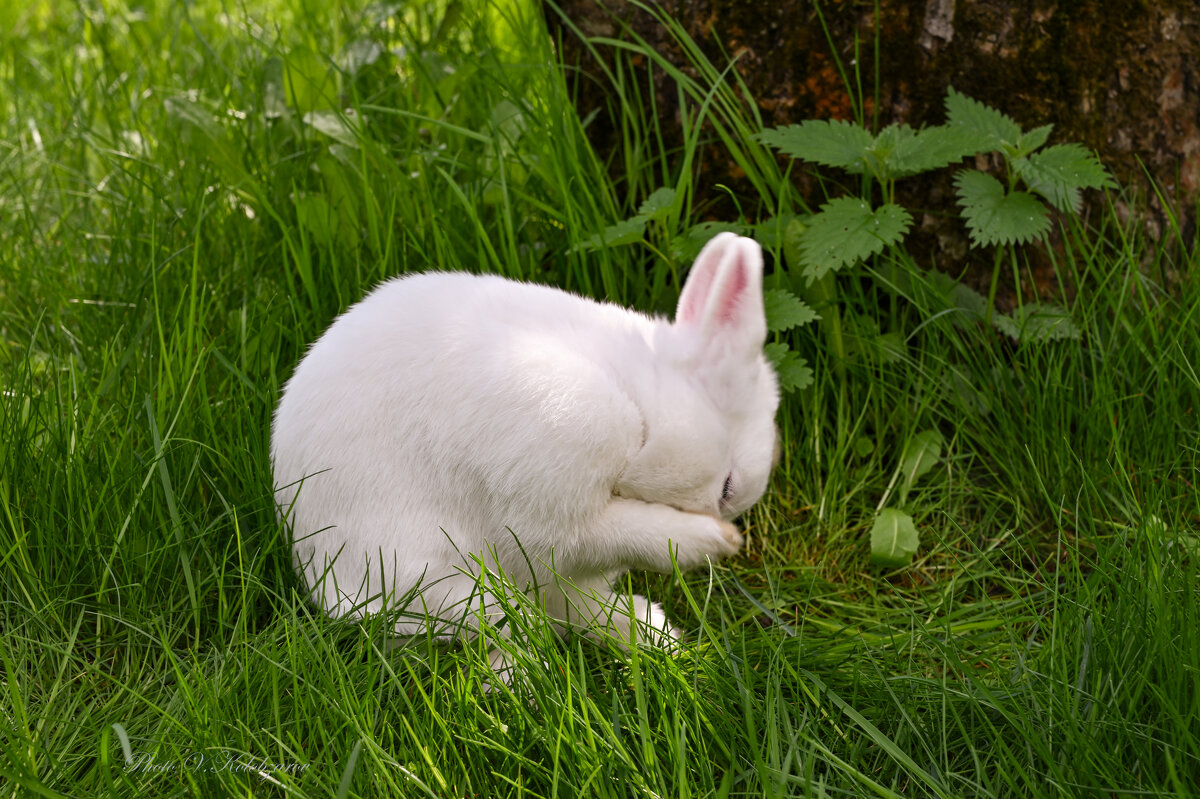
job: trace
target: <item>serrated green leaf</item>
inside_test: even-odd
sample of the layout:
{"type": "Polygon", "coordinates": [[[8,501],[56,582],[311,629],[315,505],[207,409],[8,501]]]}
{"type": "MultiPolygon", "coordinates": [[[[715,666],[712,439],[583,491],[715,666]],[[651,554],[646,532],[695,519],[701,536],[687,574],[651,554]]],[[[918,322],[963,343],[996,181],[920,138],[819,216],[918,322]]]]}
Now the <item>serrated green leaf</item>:
{"type": "Polygon", "coordinates": [[[792,350],[785,344],[778,342],[771,342],[764,347],[764,355],[769,363],[773,366],[777,375],[780,389],[784,394],[807,388],[813,382],[813,374],[805,359],[792,350]]]}
{"type": "Polygon", "coordinates": [[[864,128],[851,122],[840,120],[808,120],[802,123],[763,130],[755,137],[761,142],[782,152],[792,158],[814,162],[822,165],[841,168],[853,174],[863,173],[865,164],[864,158],[875,142],[875,137],[864,128]]]}
{"type": "Polygon", "coordinates": [[[1044,145],[1048,138],[1054,126],[1051,123],[1022,133],[1017,143],[1016,148],[1020,156],[1026,156],[1044,145]]]}
{"type": "Polygon", "coordinates": [[[1003,150],[1006,146],[1010,148],[1016,146],[1022,135],[1019,125],[1009,117],[1001,112],[958,92],[951,87],[948,92],[945,104],[949,126],[960,128],[977,138],[983,149],[1003,150]]]}
{"type": "Polygon", "coordinates": [[[791,223],[796,219],[796,214],[785,212],[762,221],[754,226],[752,230],[752,235],[764,249],[773,250],[778,250],[784,247],[786,231],[791,223]]]}
{"type": "Polygon", "coordinates": [[[906,445],[900,460],[900,505],[905,504],[909,492],[917,480],[931,470],[941,457],[941,451],[944,439],[938,430],[927,430],[913,436],[906,445]]]}
{"type": "Polygon", "coordinates": [[[883,181],[891,178],[890,164],[893,152],[907,142],[911,142],[916,137],[916,132],[907,125],[894,123],[887,126],[879,132],[871,145],[864,154],[864,162],[873,174],[883,181]]]}
{"type": "Polygon", "coordinates": [[[878,565],[889,566],[903,566],[909,564],[920,543],[918,534],[911,516],[896,509],[886,508],[879,512],[871,531],[871,562],[878,565]]]}
{"type": "Polygon", "coordinates": [[[1018,191],[1006,193],[999,181],[985,173],[973,170],[961,170],[955,178],[962,214],[969,230],[972,246],[985,246],[995,244],[1026,243],[1044,237],[1050,228],[1048,209],[1032,195],[1018,191]]]}
{"type": "Polygon", "coordinates": [[[988,142],[975,133],[962,127],[946,126],[935,126],[919,131],[915,135],[900,139],[887,158],[886,166],[891,178],[901,178],[941,168],[960,161],[966,157],[989,149],[988,142]]]}
{"type": "Polygon", "coordinates": [[[802,325],[807,324],[819,318],[818,314],[809,306],[789,291],[785,289],[769,289],[764,292],[764,304],[769,332],[781,332],[802,325]]]}
{"type": "Polygon", "coordinates": [[[1056,305],[1045,303],[1030,303],[1022,306],[1008,316],[998,315],[993,318],[993,323],[996,328],[1018,342],[1062,340],[1079,340],[1082,334],[1068,310],[1056,305]]]}
{"type": "Polygon", "coordinates": [[[981,389],[957,371],[953,371],[943,376],[942,387],[948,400],[964,414],[977,418],[988,417],[992,412],[992,406],[990,394],[995,388],[989,385],[987,392],[981,389]]]}
{"type": "Polygon", "coordinates": [[[670,246],[671,257],[677,262],[692,262],[706,243],[721,232],[730,232],[743,236],[747,231],[746,226],[739,223],[713,222],[703,222],[688,228],[683,234],[672,239],[670,246]]]}
{"type": "Polygon", "coordinates": [[[638,208],[637,215],[651,221],[665,218],[669,213],[676,196],[675,189],[668,187],[662,187],[653,192],[638,208]]]}
{"type": "Polygon", "coordinates": [[[643,238],[646,222],[646,218],[641,216],[635,216],[606,227],[601,233],[593,235],[571,248],[570,252],[588,252],[633,243],[639,241],[643,238]]]}
{"type": "Polygon", "coordinates": [[[1107,171],[1091,151],[1079,144],[1069,143],[1051,147],[1025,158],[1013,160],[1017,174],[1031,190],[1046,198],[1053,206],[1061,211],[1078,213],[1081,205],[1081,189],[1090,188],[1115,187],[1115,183],[1107,171]]]}
{"type": "Polygon", "coordinates": [[[907,349],[903,336],[897,332],[880,333],[878,321],[870,317],[848,313],[842,319],[843,326],[842,331],[845,354],[848,360],[864,357],[880,363],[894,363],[904,359],[907,354],[907,349]]]}
{"type": "Polygon", "coordinates": [[[821,211],[810,219],[801,239],[801,262],[805,277],[811,281],[818,280],[831,270],[837,270],[881,252],[887,247],[900,241],[911,225],[911,215],[899,205],[887,204],[873,210],[868,203],[860,199],[846,197],[836,199],[821,207],[821,211]]]}
{"type": "Polygon", "coordinates": [[[904,360],[907,356],[907,347],[903,336],[899,332],[894,331],[880,334],[871,343],[872,351],[881,363],[897,363],[904,360]]]}
{"type": "Polygon", "coordinates": [[[803,221],[799,218],[792,218],[784,229],[783,244],[784,257],[792,279],[793,286],[800,286],[798,277],[801,273],[803,258],[803,242],[804,234],[807,229],[806,221],[812,217],[808,217],[803,221]]]}
{"type": "Polygon", "coordinates": [[[985,319],[987,315],[987,300],[983,295],[966,285],[959,283],[951,288],[946,296],[949,306],[958,312],[953,317],[954,323],[961,329],[965,329],[985,319]]]}

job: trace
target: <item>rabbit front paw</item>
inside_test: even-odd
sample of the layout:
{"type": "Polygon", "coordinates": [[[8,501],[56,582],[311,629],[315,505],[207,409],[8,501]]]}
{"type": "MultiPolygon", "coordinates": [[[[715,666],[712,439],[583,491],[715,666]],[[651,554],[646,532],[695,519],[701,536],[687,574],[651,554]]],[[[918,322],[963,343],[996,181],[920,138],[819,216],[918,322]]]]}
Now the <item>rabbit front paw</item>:
{"type": "Polygon", "coordinates": [[[743,537],[739,530],[731,523],[713,517],[697,514],[688,514],[694,517],[694,522],[687,531],[687,534],[672,542],[675,548],[675,558],[680,568],[685,570],[701,566],[708,562],[736,554],[742,545],[743,537]]]}

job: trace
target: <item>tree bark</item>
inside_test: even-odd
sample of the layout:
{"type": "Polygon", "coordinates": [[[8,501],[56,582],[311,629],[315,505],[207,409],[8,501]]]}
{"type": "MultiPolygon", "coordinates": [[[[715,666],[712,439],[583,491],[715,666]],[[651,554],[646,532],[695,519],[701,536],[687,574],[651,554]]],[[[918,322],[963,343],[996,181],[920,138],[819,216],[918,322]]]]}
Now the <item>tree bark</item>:
{"type": "MultiPolygon", "coordinates": [[[[1156,238],[1168,233],[1172,215],[1181,222],[1184,241],[1191,241],[1200,191],[1200,4],[1195,0],[1133,0],[1121,4],[1099,0],[879,0],[775,0],[767,3],[742,0],[665,0],[658,5],[682,24],[713,62],[723,66],[732,55],[767,127],[810,119],[851,118],[852,102],[837,64],[861,76],[866,116],[881,125],[900,121],[916,127],[944,121],[943,103],[949,86],[1010,115],[1026,129],[1053,122],[1052,143],[1079,142],[1096,151],[1119,181],[1135,190],[1146,227],[1156,238]],[[1161,195],[1152,188],[1147,173],[1159,184],[1161,195]]],[[[584,36],[621,36],[623,22],[677,66],[687,70],[686,59],[660,24],[625,0],[558,0],[560,8],[584,36]]],[[[547,18],[563,43],[564,59],[595,79],[579,81],[576,102],[580,115],[599,114],[589,134],[602,153],[618,146],[614,122],[606,119],[604,82],[579,40],[564,27],[558,14],[548,7],[547,18]]],[[[966,235],[938,215],[925,215],[915,235],[943,261],[966,257],[966,235]]],[[[680,144],[675,91],[665,75],[655,71],[656,100],[670,147],[680,144]]],[[[948,175],[913,188],[918,206],[954,212],[948,175]]],[[[700,186],[738,185],[736,171],[709,158],[700,186]]],[[[815,186],[803,186],[810,201],[821,201],[815,186]]],[[[1104,201],[1099,192],[1089,192],[1092,205],[1104,201]]]]}

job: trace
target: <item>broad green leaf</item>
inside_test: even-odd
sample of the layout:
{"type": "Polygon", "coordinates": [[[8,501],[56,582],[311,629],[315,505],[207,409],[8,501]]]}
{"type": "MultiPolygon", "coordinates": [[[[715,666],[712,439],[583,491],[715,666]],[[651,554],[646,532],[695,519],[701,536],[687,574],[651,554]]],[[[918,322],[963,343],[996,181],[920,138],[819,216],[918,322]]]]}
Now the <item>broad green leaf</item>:
{"type": "Polygon", "coordinates": [[[785,394],[804,389],[811,385],[813,378],[813,374],[806,361],[794,351],[781,342],[771,342],[764,347],[764,354],[769,363],[774,367],[778,378],[780,390],[785,394]]]}
{"type": "Polygon", "coordinates": [[[886,247],[898,243],[911,225],[911,215],[899,205],[887,204],[873,210],[868,203],[860,199],[846,197],[833,200],[822,207],[820,212],[811,218],[801,240],[801,263],[806,278],[810,281],[818,280],[831,270],[837,270],[883,251],[886,247]]]}
{"type": "Polygon", "coordinates": [[[799,277],[802,273],[804,235],[807,230],[806,222],[812,218],[808,217],[803,221],[799,218],[793,218],[786,226],[783,237],[783,248],[785,260],[792,280],[793,286],[798,287],[800,284],[799,277]]]}
{"type": "Polygon", "coordinates": [[[1016,172],[1029,188],[1047,199],[1055,208],[1065,212],[1078,212],[1081,205],[1081,189],[1089,188],[1116,187],[1115,183],[1093,152],[1078,144],[1073,143],[1053,146],[1028,157],[1013,160],[1016,172]]]}
{"type": "Polygon", "coordinates": [[[337,107],[337,88],[336,73],[326,58],[315,53],[304,45],[291,50],[285,57],[283,74],[285,97],[287,104],[301,114],[316,110],[329,110],[337,107]]]}
{"type": "Polygon", "coordinates": [[[864,162],[873,174],[881,180],[891,179],[890,162],[894,151],[906,143],[915,140],[916,132],[908,125],[894,123],[887,126],[878,133],[871,145],[864,154],[864,162]]]}
{"type": "Polygon", "coordinates": [[[999,181],[985,173],[973,170],[962,170],[954,177],[963,214],[974,247],[996,244],[1024,243],[1043,238],[1050,229],[1048,209],[1032,195],[1018,191],[1006,193],[999,181]]]}
{"type": "Polygon", "coordinates": [[[790,225],[796,218],[795,214],[785,212],[765,220],[755,225],[752,231],[752,235],[764,249],[777,251],[785,246],[785,235],[790,225]]]}
{"type": "Polygon", "coordinates": [[[600,233],[594,234],[571,248],[570,252],[588,252],[632,243],[642,240],[644,234],[646,219],[640,216],[635,216],[629,219],[623,220],[607,227],[600,233]]]}
{"type": "Polygon", "coordinates": [[[902,335],[897,332],[880,333],[878,321],[870,317],[848,313],[843,318],[842,333],[846,357],[850,359],[862,357],[881,363],[893,363],[903,359],[908,352],[902,335]]]}
{"type": "Polygon", "coordinates": [[[875,143],[875,137],[864,128],[851,122],[839,120],[808,120],[802,123],[763,130],[756,137],[759,141],[780,151],[792,158],[814,162],[822,165],[841,168],[853,174],[861,174],[864,170],[864,158],[875,143]]]}
{"type": "Polygon", "coordinates": [[[352,75],[375,63],[387,52],[381,44],[374,38],[361,37],[353,40],[344,47],[338,59],[338,66],[344,71],[352,75]]]}
{"type": "Polygon", "coordinates": [[[1022,132],[1018,124],[1009,117],[999,111],[959,93],[951,87],[948,92],[946,102],[948,125],[960,128],[977,137],[980,144],[985,145],[979,149],[1000,150],[1015,147],[1021,138],[1022,132]]]}
{"type": "Polygon", "coordinates": [[[1045,144],[1054,126],[1051,123],[1022,133],[1016,145],[1017,155],[1022,156],[1027,156],[1045,144]]]}
{"type": "Polygon", "coordinates": [[[854,450],[857,456],[861,458],[868,456],[875,450],[875,443],[873,439],[865,436],[859,436],[854,443],[854,450]]]}
{"type": "Polygon", "coordinates": [[[1017,341],[1079,340],[1082,334],[1068,310],[1056,305],[1045,303],[1028,303],[1019,308],[1009,316],[997,315],[993,318],[993,323],[996,328],[1017,341]]]}
{"type": "Polygon", "coordinates": [[[769,289],[764,292],[764,303],[768,328],[769,332],[781,332],[802,325],[807,324],[819,318],[818,314],[809,306],[789,291],[785,289],[769,289]]]}
{"type": "Polygon", "coordinates": [[[894,331],[880,334],[871,342],[872,350],[876,358],[882,363],[897,363],[903,361],[908,353],[904,338],[899,332],[894,331]]]}
{"type": "Polygon", "coordinates": [[[966,157],[989,149],[987,139],[965,128],[950,126],[935,126],[920,131],[913,136],[900,140],[888,156],[886,166],[891,177],[900,178],[941,168],[960,161],[966,157]]]}
{"type": "Polygon", "coordinates": [[[917,480],[932,469],[940,459],[944,438],[938,430],[927,430],[913,436],[906,445],[900,460],[900,505],[905,504],[909,492],[917,480]]]}
{"type": "Polygon", "coordinates": [[[979,418],[990,416],[992,412],[992,398],[995,387],[989,384],[986,391],[967,379],[964,375],[957,371],[952,371],[943,376],[942,387],[947,399],[964,414],[979,418]]]}
{"type": "Polygon", "coordinates": [[[912,517],[896,509],[886,508],[878,514],[871,531],[871,562],[878,565],[889,566],[904,566],[911,562],[913,556],[919,546],[919,537],[912,517]]]}
{"type": "Polygon", "coordinates": [[[355,148],[360,147],[362,134],[357,116],[346,115],[328,111],[314,111],[303,115],[303,121],[314,129],[347,146],[355,148]]]}
{"type": "Polygon", "coordinates": [[[649,220],[659,220],[667,216],[674,202],[676,194],[675,189],[668,187],[662,187],[653,192],[638,208],[637,214],[649,220]]]}
{"type": "Polygon", "coordinates": [[[513,146],[518,142],[529,126],[528,121],[518,105],[504,98],[495,104],[491,111],[491,120],[496,130],[500,134],[499,139],[502,150],[506,153],[514,150],[513,146]]]}
{"type": "Polygon", "coordinates": [[[963,283],[958,283],[950,289],[948,297],[955,308],[965,313],[968,317],[981,318],[985,316],[987,308],[987,299],[981,294],[963,283]]]}
{"type": "Polygon", "coordinates": [[[730,232],[743,236],[747,231],[746,226],[738,223],[714,222],[703,222],[689,228],[681,235],[672,239],[670,246],[671,257],[678,262],[692,262],[706,243],[721,232],[730,232]]]}

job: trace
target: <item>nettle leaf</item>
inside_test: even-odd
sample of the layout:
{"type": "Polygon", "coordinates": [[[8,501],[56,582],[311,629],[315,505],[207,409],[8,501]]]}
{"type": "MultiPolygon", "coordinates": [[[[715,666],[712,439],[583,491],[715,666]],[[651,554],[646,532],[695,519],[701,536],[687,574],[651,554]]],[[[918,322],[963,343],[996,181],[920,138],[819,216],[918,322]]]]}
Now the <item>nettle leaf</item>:
{"type": "Polygon", "coordinates": [[[1049,210],[1031,194],[1015,191],[1006,193],[1001,183],[987,173],[971,170],[961,170],[955,178],[962,213],[970,234],[973,246],[984,246],[996,244],[1024,243],[1043,238],[1050,229],[1049,210]]]}
{"type": "Polygon", "coordinates": [[[806,360],[785,344],[778,342],[767,343],[764,349],[764,355],[775,370],[778,378],[780,390],[784,393],[789,393],[807,388],[813,381],[813,373],[806,360]]]}
{"type": "Polygon", "coordinates": [[[570,252],[589,252],[632,243],[642,240],[645,230],[646,218],[641,216],[635,216],[608,226],[602,232],[594,234],[571,248],[570,252]]]}
{"type": "Polygon", "coordinates": [[[792,222],[796,219],[796,214],[786,212],[767,219],[755,225],[751,231],[752,235],[764,249],[777,250],[785,246],[785,237],[792,222]]]}
{"type": "Polygon", "coordinates": [[[907,500],[907,495],[917,480],[931,470],[940,459],[944,438],[938,430],[927,430],[913,436],[906,445],[901,457],[900,468],[901,483],[900,488],[900,504],[903,505],[907,500]]]}
{"type": "Polygon", "coordinates": [[[829,271],[839,269],[874,255],[899,242],[911,225],[912,219],[909,213],[899,205],[887,204],[873,210],[868,203],[858,198],[845,197],[833,200],[822,207],[819,213],[811,217],[801,239],[801,262],[805,276],[811,281],[820,279],[829,271]]]}
{"type": "Polygon", "coordinates": [[[871,343],[872,351],[875,357],[882,363],[898,363],[904,360],[908,356],[907,346],[904,338],[899,332],[893,331],[880,334],[871,343]]]}
{"type": "Polygon", "coordinates": [[[1046,198],[1059,211],[1078,213],[1081,205],[1081,190],[1087,188],[1114,188],[1116,184],[1093,152],[1079,144],[1069,143],[1054,146],[1033,154],[1027,158],[1015,159],[1014,165],[1019,176],[1031,190],[1046,198]]]}
{"type": "Polygon", "coordinates": [[[721,232],[731,232],[741,235],[747,234],[747,227],[739,223],[713,222],[703,222],[688,228],[683,234],[672,239],[670,245],[670,254],[673,259],[680,262],[689,262],[693,261],[707,242],[721,232]]]}
{"type": "Polygon", "coordinates": [[[1045,303],[1029,303],[1019,308],[1010,315],[996,315],[993,319],[993,323],[996,328],[1018,342],[1062,340],[1081,340],[1082,332],[1073,319],[1069,310],[1056,305],[1045,303]]]}
{"type": "Polygon", "coordinates": [[[1020,126],[1012,119],[999,111],[959,93],[951,87],[948,92],[945,104],[949,126],[960,128],[971,135],[978,137],[978,141],[984,145],[981,150],[998,150],[1016,146],[1022,136],[1020,126]]]}
{"type": "Polygon", "coordinates": [[[776,149],[793,158],[844,169],[853,174],[861,174],[865,168],[864,157],[875,144],[875,137],[863,127],[851,122],[840,120],[808,120],[802,123],[763,130],[755,136],[760,142],[776,149]]]}
{"type": "Polygon", "coordinates": [[[764,303],[768,328],[769,332],[782,332],[801,325],[807,324],[819,318],[818,314],[809,306],[789,291],[785,289],[769,289],[764,292],[764,303]]]}
{"type": "Polygon", "coordinates": [[[804,235],[807,230],[807,221],[812,217],[806,217],[803,221],[799,218],[793,218],[787,224],[784,230],[782,246],[786,263],[791,274],[793,286],[798,286],[797,275],[801,274],[803,259],[803,245],[804,235]]]}
{"type": "Polygon", "coordinates": [[[662,187],[653,192],[638,208],[637,215],[650,220],[659,220],[667,216],[674,202],[676,194],[675,189],[668,187],[662,187]]]}
{"type": "Polygon", "coordinates": [[[843,320],[843,337],[845,351],[847,358],[867,357],[880,363],[895,363],[907,358],[907,349],[903,336],[897,332],[880,333],[878,321],[866,316],[860,316],[847,313],[843,320]]]}
{"type": "Polygon", "coordinates": [[[1017,143],[1016,148],[1019,155],[1027,155],[1041,147],[1046,143],[1054,126],[1051,123],[1022,133],[1017,143]]]}
{"type": "Polygon", "coordinates": [[[903,566],[909,564],[920,543],[918,534],[912,517],[896,509],[886,508],[879,512],[871,531],[871,562],[878,565],[889,566],[903,566]]]}
{"type": "Polygon", "coordinates": [[[889,154],[886,165],[891,176],[897,179],[941,168],[960,161],[966,157],[989,149],[987,141],[968,129],[952,126],[935,126],[920,131],[911,136],[901,138],[889,154]]]}

